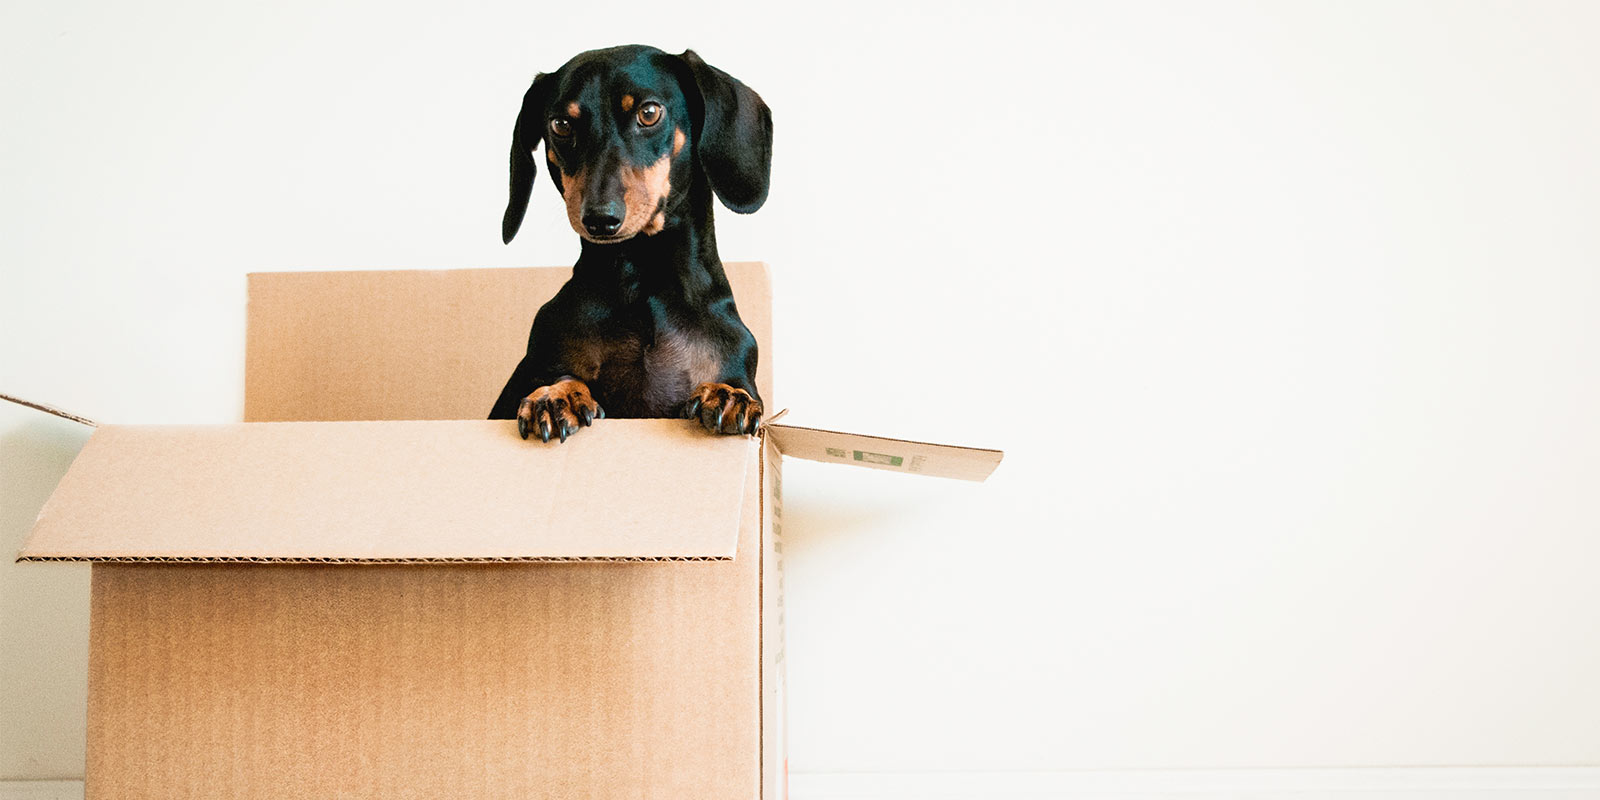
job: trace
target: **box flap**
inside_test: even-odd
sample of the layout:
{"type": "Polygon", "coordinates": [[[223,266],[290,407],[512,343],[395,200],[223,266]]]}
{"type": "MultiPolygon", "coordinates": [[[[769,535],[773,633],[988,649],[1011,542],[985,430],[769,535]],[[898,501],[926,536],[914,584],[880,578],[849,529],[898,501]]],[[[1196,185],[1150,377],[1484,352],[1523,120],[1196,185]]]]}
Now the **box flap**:
{"type": "MultiPolygon", "coordinates": [[[[481,419],[487,416],[506,381],[526,351],[531,322],[541,306],[553,297],[571,275],[569,267],[426,270],[321,271],[250,274],[244,417],[245,422],[481,419]]],[[[773,407],[770,278],[767,266],[758,262],[724,263],[740,315],[760,345],[756,384],[769,407],[773,407]]]]}
{"type": "Polygon", "coordinates": [[[784,456],[822,462],[839,463],[916,474],[976,481],[984,481],[1002,460],[1003,453],[998,450],[928,443],[779,424],[769,424],[764,427],[784,456]]]}
{"type": "Polygon", "coordinates": [[[722,560],[734,557],[748,472],[759,452],[756,438],[710,436],[688,421],[607,419],[562,444],[522,441],[508,421],[449,421],[256,423],[210,426],[99,426],[38,518],[19,560],[166,561],[407,562],[722,560]]]}
{"type": "Polygon", "coordinates": [[[25,399],[0,392],[0,400],[6,401],[88,426],[95,427],[96,423],[88,418],[69,412],[51,405],[25,399]]]}

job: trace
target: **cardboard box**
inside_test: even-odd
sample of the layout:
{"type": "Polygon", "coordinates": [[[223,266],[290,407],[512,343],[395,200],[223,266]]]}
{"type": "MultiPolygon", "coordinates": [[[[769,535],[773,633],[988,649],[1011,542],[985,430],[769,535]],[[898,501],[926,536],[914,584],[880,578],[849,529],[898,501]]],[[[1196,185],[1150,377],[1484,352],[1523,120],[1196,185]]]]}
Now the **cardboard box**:
{"type": "MultiPolygon", "coordinates": [[[[87,798],[782,798],[785,786],[781,493],[783,456],[982,481],[1001,459],[997,451],[916,443],[768,423],[756,437],[712,437],[688,421],[605,419],[561,444],[520,440],[512,422],[481,420],[525,345],[532,313],[567,279],[569,268],[251,274],[245,419],[235,426],[99,426],[43,509],[19,561],[92,561],[87,798]]],[[[769,276],[764,264],[729,264],[737,304],[761,346],[760,392],[773,409],[769,276]]]]}

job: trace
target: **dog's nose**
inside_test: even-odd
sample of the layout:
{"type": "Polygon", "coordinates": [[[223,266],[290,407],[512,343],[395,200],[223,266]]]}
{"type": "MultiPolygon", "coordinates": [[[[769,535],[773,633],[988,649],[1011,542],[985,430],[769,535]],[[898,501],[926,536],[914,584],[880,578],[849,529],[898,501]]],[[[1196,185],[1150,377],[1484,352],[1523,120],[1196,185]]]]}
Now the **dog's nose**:
{"type": "Polygon", "coordinates": [[[606,208],[584,214],[582,221],[589,234],[596,236],[610,236],[616,234],[622,225],[622,221],[611,208],[606,208]]]}

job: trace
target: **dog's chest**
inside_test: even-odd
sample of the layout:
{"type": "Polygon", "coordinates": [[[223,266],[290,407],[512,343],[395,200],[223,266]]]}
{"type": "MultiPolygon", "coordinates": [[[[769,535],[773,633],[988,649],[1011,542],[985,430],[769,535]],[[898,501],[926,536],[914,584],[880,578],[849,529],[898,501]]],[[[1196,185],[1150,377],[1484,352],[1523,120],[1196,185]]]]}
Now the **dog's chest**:
{"type": "Polygon", "coordinates": [[[610,415],[630,417],[670,417],[679,415],[694,388],[701,383],[715,381],[721,372],[722,354],[712,338],[699,331],[677,327],[657,329],[651,338],[641,335],[626,335],[610,341],[594,380],[601,404],[610,415]]]}

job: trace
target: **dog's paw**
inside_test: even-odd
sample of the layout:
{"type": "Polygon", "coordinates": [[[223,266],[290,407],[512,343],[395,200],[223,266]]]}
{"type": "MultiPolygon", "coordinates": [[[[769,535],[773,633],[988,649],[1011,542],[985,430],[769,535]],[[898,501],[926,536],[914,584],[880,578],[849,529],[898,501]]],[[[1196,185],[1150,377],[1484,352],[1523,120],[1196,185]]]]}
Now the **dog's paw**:
{"type": "Polygon", "coordinates": [[[713,433],[729,434],[754,433],[757,428],[762,412],[761,402],[744,390],[720,383],[703,383],[696,388],[685,408],[684,418],[697,419],[704,428],[713,433]]]}
{"type": "Polygon", "coordinates": [[[538,389],[522,400],[517,415],[519,434],[524,440],[535,434],[545,443],[555,434],[563,442],[581,426],[589,426],[596,418],[604,418],[604,412],[593,398],[588,388],[582,381],[568,378],[538,389]]]}

